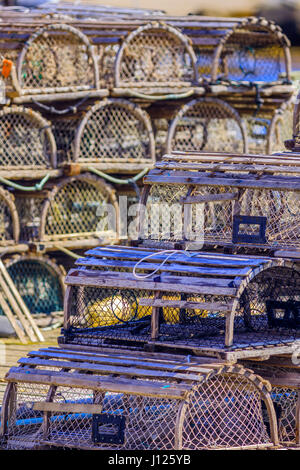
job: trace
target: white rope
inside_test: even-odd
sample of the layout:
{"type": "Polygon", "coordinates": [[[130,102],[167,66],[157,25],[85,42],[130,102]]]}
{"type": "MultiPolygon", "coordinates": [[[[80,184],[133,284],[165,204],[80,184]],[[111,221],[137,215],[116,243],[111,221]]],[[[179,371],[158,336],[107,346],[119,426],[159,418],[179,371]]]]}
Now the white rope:
{"type": "Polygon", "coordinates": [[[193,257],[196,253],[189,253],[188,251],[182,250],[163,250],[158,252],[154,252],[144,257],[136,263],[133,269],[133,274],[135,278],[140,279],[144,279],[148,278],[152,276],[158,271],[162,268],[162,267],[168,260],[170,258],[175,254],[180,253],[180,254],[184,254],[189,257],[193,257]],[[136,270],[141,263],[147,259],[159,255],[164,254],[164,253],[168,254],[162,262],[151,272],[147,274],[140,275],[136,273],[136,270]]]}

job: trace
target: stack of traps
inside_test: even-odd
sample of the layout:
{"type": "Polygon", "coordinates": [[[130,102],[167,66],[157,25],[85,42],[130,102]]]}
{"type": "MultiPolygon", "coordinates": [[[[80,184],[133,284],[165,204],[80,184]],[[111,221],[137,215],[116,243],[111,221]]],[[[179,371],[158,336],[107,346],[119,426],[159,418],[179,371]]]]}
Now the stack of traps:
{"type": "Polygon", "coordinates": [[[142,197],[145,207],[140,214],[140,238],[136,246],[107,246],[89,250],[66,277],[65,320],[58,347],[32,352],[7,374],[8,383],[1,411],[1,436],[3,449],[63,447],[90,449],[172,449],[271,448],[280,445],[299,445],[299,366],[293,362],[300,340],[300,276],[297,249],[296,225],[285,223],[285,230],[279,225],[287,216],[297,220],[298,207],[293,201],[299,190],[297,174],[298,154],[289,152],[268,157],[257,156],[243,157],[231,155],[175,154],[165,157],[145,179],[145,188],[142,197]],[[187,206],[190,226],[200,205],[205,219],[204,232],[188,231],[180,238],[177,231],[166,236],[165,218],[159,212],[160,205],[173,201],[181,218],[187,206]],[[157,215],[154,231],[148,230],[151,210],[157,215]],[[235,250],[235,254],[221,253],[222,248],[235,250]],[[198,233],[197,245],[189,233],[198,233]],[[200,241],[205,245],[203,250],[196,249],[200,241]]]}

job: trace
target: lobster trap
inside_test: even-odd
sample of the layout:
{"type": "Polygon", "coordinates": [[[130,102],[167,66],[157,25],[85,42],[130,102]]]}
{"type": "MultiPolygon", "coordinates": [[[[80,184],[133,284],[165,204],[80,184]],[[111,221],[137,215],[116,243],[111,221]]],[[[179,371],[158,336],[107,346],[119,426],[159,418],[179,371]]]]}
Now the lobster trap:
{"type": "Polygon", "coordinates": [[[300,417],[299,413],[300,399],[300,371],[299,367],[292,363],[291,358],[283,357],[275,357],[263,362],[247,361],[245,364],[270,383],[272,387],[270,395],[273,402],[277,420],[279,440],[282,445],[287,446],[300,446],[300,417]]]}
{"type": "Polygon", "coordinates": [[[20,230],[19,219],[16,208],[14,196],[4,188],[0,187],[0,246],[4,246],[13,245],[19,242],[19,238],[20,230]]]}
{"type": "Polygon", "coordinates": [[[187,153],[175,152],[156,164],[156,168],[144,178],[145,185],[142,201],[145,205],[141,222],[141,238],[150,240],[162,246],[166,243],[173,246],[178,243],[182,246],[227,246],[233,249],[242,248],[261,250],[268,249],[275,252],[281,248],[297,249],[299,245],[299,208],[298,154],[279,153],[271,156],[241,155],[215,153],[187,153]]]}
{"type": "Polygon", "coordinates": [[[229,104],[222,100],[214,98],[200,98],[191,101],[186,104],[179,110],[169,126],[166,145],[166,149],[167,153],[174,151],[201,151],[205,152],[213,151],[242,153],[247,151],[247,135],[245,127],[238,113],[229,104]]]}
{"type": "Polygon", "coordinates": [[[51,124],[38,113],[31,109],[13,105],[9,107],[5,107],[0,110],[0,153],[1,175],[11,178],[32,178],[46,175],[50,171],[56,168],[56,143],[51,128],[51,124]]]}
{"type": "Polygon", "coordinates": [[[57,265],[55,261],[43,255],[25,254],[27,255],[16,255],[5,260],[5,266],[18,291],[31,314],[45,314],[50,315],[54,312],[59,312],[63,311],[63,300],[65,288],[64,283],[65,272],[61,266],[57,265]]]}
{"type": "Polygon", "coordinates": [[[188,37],[172,26],[158,22],[153,22],[141,26],[127,36],[123,41],[116,55],[114,67],[114,78],[115,86],[113,91],[114,95],[143,97],[168,94],[176,92],[184,95],[193,93],[193,86],[197,85],[196,57],[188,37]]]}
{"type": "Polygon", "coordinates": [[[108,99],[96,103],[76,115],[67,115],[53,120],[54,127],[53,131],[56,139],[60,164],[71,162],[79,164],[85,170],[90,166],[108,171],[136,172],[153,165],[155,158],[155,146],[151,121],[147,113],[138,106],[126,100],[118,99],[108,99]]]}
{"type": "Polygon", "coordinates": [[[44,25],[39,28],[35,27],[33,23],[30,27],[23,27],[23,34],[20,45],[12,47],[11,52],[6,49],[2,50],[0,45],[1,54],[13,63],[11,71],[7,78],[6,90],[7,96],[12,97],[16,103],[40,101],[65,100],[88,96],[107,96],[107,91],[99,88],[99,76],[96,59],[93,48],[87,36],[78,29],[68,24],[52,24],[44,25]]]}
{"type": "Polygon", "coordinates": [[[264,349],[289,352],[300,336],[298,312],[300,303],[299,274],[297,266],[284,261],[259,257],[255,259],[244,256],[202,253],[198,251],[191,253],[181,250],[160,251],[153,249],[111,246],[92,249],[87,252],[87,256],[76,261],[77,267],[70,271],[66,278],[67,289],[66,298],[65,321],[61,343],[88,346],[126,345],[126,348],[175,348],[223,358],[230,360],[260,355],[264,349]]]}
{"type": "Polygon", "coordinates": [[[226,366],[221,363],[211,365],[203,360],[194,358],[188,363],[184,357],[156,355],[155,358],[138,356],[128,352],[113,353],[107,350],[90,353],[78,350],[53,348],[29,353],[28,357],[19,360],[20,366],[12,368],[6,376],[8,383],[1,411],[1,433],[2,449],[34,449],[56,447],[87,449],[154,450],[239,449],[272,447],[278,443],[277,426],[269,393],[269,384],[241,366],[226,366]],[[269,427],[264,424],[268,419],[269,427]]]}
{"type": "Polygon", "coordinates": [[[16,193],[16,204],[19,215],[21,228],[20,237],[22,241],[41,243],[47,249],[54,249],[61,246],[76,248],[83,248],[97,245],[105,240],[116,241],[118,234],[118,203],[113,188],[101,179],[89,174],[82,173],[81,175],[63,178],[50,184],[45,185],[43,190],[31,193],[21,191],[16,193]]]}

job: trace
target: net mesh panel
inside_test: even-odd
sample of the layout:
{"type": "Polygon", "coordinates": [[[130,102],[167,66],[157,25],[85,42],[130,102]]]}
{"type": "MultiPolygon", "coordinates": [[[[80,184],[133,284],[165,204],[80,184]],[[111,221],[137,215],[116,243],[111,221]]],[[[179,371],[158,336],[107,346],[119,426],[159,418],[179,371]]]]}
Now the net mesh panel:
{"type": "Polygon", "coordinates": [[[286,72],[284,64],[284,55],[283,48],[276,36],[265,30],[257,26],[253,27],[248,26],[237,30],[233,33],[225,44],[222,56],[219,63],[218,78],[222,78],[235,81],[245,81],[254,82],[258,81],[267,82],[272,82],[280,80],[286,72]]]}
{"type": "Polygon", "coordinates": [[[49,207],[46,217],[45,232],[45,236],[48,240],[55,236],[77,233],[79,237],[87,234],[95,234],[106,229],[107,225],[103,223],[106,213],[105,209],[101,215],[101,207],[110,202],[109,194],[104,191],[91,181],[76,180],[63,185],[51,201],[49,207]]]}
{"type": "MultiPolygon", "coordinates": [[[[141,298],[154,298],[154,293],[150,291],[83,287],[73,287],[72,292],[70,328],[64,332],[68,343],[100,345],[108,339],[142,342],[149,340],[151,332],[151,307],[146,307],[139,305],[141,298]]],[[[300,337],[300,325],[296,315],[294,316],[281,305],[270,311],[270,302],[292,303],[299,312],[300,290],[299,274],[292,269],[282,267],[268,269],[255,277],[246,288],[241,296],[234,320],[234,335],[232,348],[247,347],[254,343],[262,345],[290,342],[300,337]]],[[[159,330],[158,341],[171,343],[175,341],[182,345],[225,348],[225,338],[226,314],[222,311],[212,311],[204,309],[174,308],[170,306],[159,308],[159,330]]],[[[221,302],[226,303],[228,299],[220,295],[162,292],[160,297],[165,300],[217,303],[221,302]]]]}
{"type": "MultiPolygon", "coordinates": [[[[287,386],[273,386],[270,394],[273,402],[278,424],[278,433],[280,442],[285,443],[295,443],[297,426],[296,419],[298,395],[299,391],[297,388],[290,388],[287,386]]],[[[254,371],[257,374],[268,379],[271,377],[280,377],[284,379],[288,373],[296,371],[292,369],[284,367],[262,365],[251,362],[250,366],[254,371]]]]}
{"type": "Polygon", "coordinates": [[[270,443],[270,439],[263,421],[261,397],[256,387],[243,377],[222,374],[209,379],[192,393],[189,400],[189,405],[183,424],[183,448],[191,450],[206,448],[225,448],[264,444],[270,443]]]}
{"type": "Polygon", "coordinates": [[[244,139],[239,120],[226,107],[219,103],[206,101],[201,101],[187,108],[183,115],[180,115],[175,128],[170,138],[170,150],[184,151],[223,152],[243,153],[244,149],[244,139]]]}
{"type": "Polygon", "coordinates": [[[0,116],[0,159],[1,167],[17,168],[38,167],[49,168],[51,155],[49,139],[42,124],[24,114],[15,112],[11,112],[0,116]]]}
{"type": "Polygon", "coordinates": [[[52,121],[53,125],[52,130],[56,143],[57,147],[57,161],[58,165],[68,162],[69,163],[74,161],[74,141],[78,125],[81,119],[77,115],[72,117],[56,119],[52,121]]]}
{"type": "Polygon", "coordinates": [[[13,221],[11,211],[4,197],[0,194],[0,244],[5,244],[5,242],[13,240],[14,236],[13,235],[13,221]]]}
{"type": "Polygon", "coordinates": [[[194,73],[191,59],[184,44],[179,38],[167,31],[158,28],[151,30],[146,30],[137,35],[130,41],[126,44],[120,65],[120,81],[122,85],[133,86],[140,83],[151,86],[165,84],[167,87],[169,83],[181,85],[182,83],[192,81],[194,73]]]}
{"type": "Polygon", "coordinates": [[[138,341],[150,339],[151,329],[151,318],[152,308],[139,305],[139,298],[154,298],[153,292],[137,290],[117,289],[97,289],[90,287],[72,287],[70,328],[66,332],[68,342],[72,342],[82,344],[100,344],[106,339],[125,339],[133,341],[138,341]]]}
{"type": "Polygon", "coordinates": [[[79,89],[85,86],[94,87],[94,74],[93,63],[88,48],[78,36],[68,31],[60,30],[53,31],[49,30],[41,34],[31,43],[26,52],[22,66],[20,81],[22,89],[35,89],[69,87],[75,87],[79,89]]]}
{"type": "Polygon", "coordinates": [[[28,241],[33,240],[38,241],[39,239],[40,221],[42,209],[44,202],[44,198],[38,198],[27,196],[22,195],[21,197],[16,197],[16,205],[19,218],[20,222],[20,241],[28,241]]]}
{"type": "Polygon", "coordinates": [[[243,115],[243,121],[247,130],[248,151],[252,154],[264,154],[276,152],[285,151],[284,141],[288,139],[292,138],[293,118],[293,107],[289,106],[286,110],[272,116],[271,114],[263,111],[255,112],[251,115],[243,115]],[[271,130],[272,119],[275,119],[275,123],[271,130]]]}
{"type": "MultiPolygon", "coordinates": [[[[183,239],[211,242],[231,243],[233,232],[233,212],[236,202],[235,200],[227,200],[185,205],[179,201],[187,196],[191,186],[185,185],[155,185],[151,186],[146,205],[145,217],[142,228],[141,237],[145,239],[179,241],[183,239]],[[186,216],[191,210],[191,226],[184,222],[186,216]]],[[[239,215],[267,217],[266,238],[264,246],[275,247],[299,247],[299,226],[300,218],[299,193],[287,190],[255,189],[242,189],[239,193],[239,215]]],[[[189,196],[205,196],[229,193],[238,194],[238,189],[234,187],[195,186],[189,196]]],[[[258,226],[254,225],[241,227],[243,232],[252,235],[258,234],[258,226]]]]}
{"type": "MultiPolygon", "coordinates": [[[[48,314],[63,310],[63,291],[58,274],[45,262],[37,260],[24,259],[15,262],[7,267],[8,272],[12,279],[19,293],[23,299],[30,312],[33,314],[37,314],[41,313],[48,314]]],[[[3,314],[2,309],[0,314],[3,314]]]]}
{"type": "Polygon", "coordinates": [[[122,162],[135,162],[149,160],[150,154],[150,143],[149,134],[144,122],[139,118],[129,109],[116,103],[110,103],[98,109],[92,114],[87,122],[81,135],[79,154],[79,161],[122,162]]]}

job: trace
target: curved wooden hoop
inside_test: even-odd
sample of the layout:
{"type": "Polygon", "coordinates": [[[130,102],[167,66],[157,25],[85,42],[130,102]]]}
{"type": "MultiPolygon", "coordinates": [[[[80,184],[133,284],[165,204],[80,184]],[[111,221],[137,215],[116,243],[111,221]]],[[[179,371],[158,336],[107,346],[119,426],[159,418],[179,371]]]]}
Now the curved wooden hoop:
{"type": "Polygon", "coordinates": [[[214,82],[218,79],[218,68],[221,55],[226,44],[229,39],[235,32],[241,28],[257,26],[261,26],[265,28],[270,34],[274,36],[274,39],[282,45],[284,54],[286,71],[286,78],[289,82],[291,79],[291,74],[292,66],[290,50],[290,42],[285,34],[283,34],[281,28],[277,25],[273,24],[272,22],[262,18],[249,17],[238,23],[230,30],[227,33],[221,40],[217,47],[216,47],[212,62],[211,73],[211,81],[214,82]]]}
{"type": "MultiPolygon", "coordinates": [[[[97,61],[95,56],[93,47],[90,42],[86,35],[76,28],[70,25],[66,24],[51,24],[41,28],[34,32],[26,43],[21,52],[18,58],[17,63],[16,71],[17,75],[17,79],[20,87],[23,93],[26,93],[26,88],[23,88],[22,81],[22,66],[25,59],[26,54],[33,42],[45,33],[49,31],[57,31],[68,32],[73,35],[80,39],[87,48],[89,56],[92,60],[93,65],[94,83],[94,88],[99,90],[99,73],[97,65],[97,61]]],[[[81,88],[80,86],[75,86],[74,91],[81,88]]]]}
{"type": "Polygon", "coordinates": [[[2,187],[0,185],[0,197],[4,200],[8,207],[10,211],[12,219],[13,239],[15,243],[18,243],[19,239],[20,231],[20,223],[18,214],[16,206],[14,202],[14,196],[2,187]]]}
{"type": "Polygon", "coordinates": [[[150,158],[154,164],[155,162],[155,142],[153,130],[151,120],[149,116],[141,107],[136,104],[134,104],[127,100],[121,99],[116,99],[113,98],[109,99],[104,99],[103,101],[97,102],[92,106],[84,116],[78,127],[76,131],[74,142],[74,161],[78,162],[80,158],[80,145],[82,137],[85,127],[92,115],[100,109],[106,107],[113,105],[118,106],[133,114],[138,120],[142,122],[146,129],[149,139],[150,158]]]}
{"type": "Polygon", "coordinates": [[[45,201],[42,208],[40,224],[39,229],[39,240],[44,242],[47,237],[45,231],[47,216],[49,209],[50,205],[58,193],[63,187],[72,182],[79,181],[83,181],[99,189],[105,194],[107,194],[109,199],[115,210],[116,216],[116,230],[118,235],[120,231],[119,224],[119,205],[117,199],[115,190],[112,186],[108,184],[102,179],[88,173],[84,173],[82,174],[65,178],[56,185],[54,187],[45,201]]]}
{"type": "Polygon", "coordinates": [[[199,99],[194,99],[184,105],[179,111],[173,120],[172,120],[168,130],[168,133],[166,143],[166,153],[172,153],[172,141],[174,137],[176,132],[176,128],[179,122],[189,109],[198,104],[204,103],[208,103],[214,104],[224,109],[228,116],[237,122],[241,131],[242,135],[243,143],[243,152],[246,153],[248,152],[248,142],[247,133],[245,125],[237,111],[227,103],[221,99],[213,98],[197,98],[199,99]]]}
{"type": "Polygon", "coordinates": [[[121,71],[121,64],[125,50],[133,39],[140,34],[146,31],[153,30],[161,31],[161,30],[170,34],[170,36],[174,37],[178,40],[180,40],[185,47],[187,52],[191,59],[193,69],[194,77],[194,81],[197,82],[198,78],[196,63],[196,58],[190,39],[185,35],[175,28],[166,24],[162,22],[152,22],[140,27],[135,30],[128,35],[124,40],[116,55],[114,69],[115,87],[118,88],[122,86],[122,81],[120,77],[121,71]]]}
{"type": "Polygon", "coordinates": [[[19,114],[24,116],[35,123],[38,127],[46,133],[48,141],[50,145],[50,164],[54,170],[57,166],[57,151],[56,142],[53,134],[51,129],[52,123],[43,118],[41,114],[29,108],[18,106],[13,105],[9,107],[4,107],[0,112],[0,117],[5,116],[12,114],[19,114]]]}

